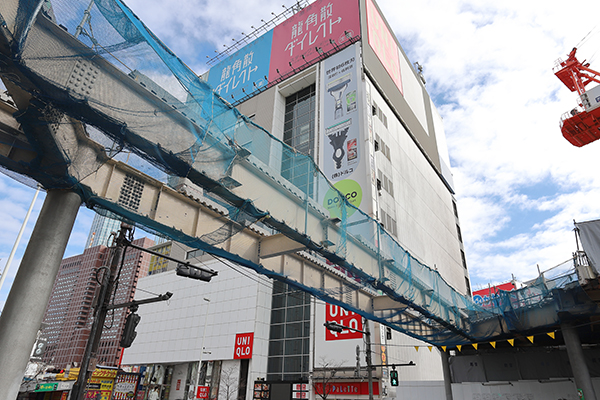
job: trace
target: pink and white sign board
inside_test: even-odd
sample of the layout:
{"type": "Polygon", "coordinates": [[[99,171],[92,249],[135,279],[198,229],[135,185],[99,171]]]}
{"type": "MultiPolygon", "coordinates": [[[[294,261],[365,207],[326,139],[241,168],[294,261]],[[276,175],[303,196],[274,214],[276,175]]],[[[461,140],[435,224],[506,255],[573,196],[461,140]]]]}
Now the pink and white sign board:
{"type": "Polygon", "coordinates": [[[303,9],[273,29],[273,34],[269,75],[271,80],[287,73],[318,57],[317,47],[326,52],[347,41],[349,37],[360,35],[359,5],[357,0],[317,0],[309,6],[303,9]]]}

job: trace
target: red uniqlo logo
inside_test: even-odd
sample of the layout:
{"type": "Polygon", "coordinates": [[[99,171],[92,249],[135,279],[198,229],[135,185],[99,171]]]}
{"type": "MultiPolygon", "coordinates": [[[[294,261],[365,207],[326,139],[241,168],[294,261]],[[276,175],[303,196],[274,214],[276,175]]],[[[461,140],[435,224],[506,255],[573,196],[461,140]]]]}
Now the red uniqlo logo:
{"type": "MultiPolygon", "coordinates": [[[[362,317],[354,312],[348,311],[336,305],[326,303],[326,321],[332,322],[358,330],[363,330],[362,317]]],[[[331,331],[325,327],[326,331],[326,341],[335,340],[355,339],[362,338],[363,333],[349,330],[344,330],[340,333],[331,331]]]]}
{"type": "Polygon", "coordinates": [[[252,358],[253,338],[253,333],[243,333],[241,334],[237,334],[235,339],[234,354],[234,359],[248,359],[252,358]]]}
{"type": "Polygon", "coordinates": [[[197,391],[196,398],[199,399],[208,399],[209,397],[209,391],[210,387],[208,386],[198,386],[197,391]]]}

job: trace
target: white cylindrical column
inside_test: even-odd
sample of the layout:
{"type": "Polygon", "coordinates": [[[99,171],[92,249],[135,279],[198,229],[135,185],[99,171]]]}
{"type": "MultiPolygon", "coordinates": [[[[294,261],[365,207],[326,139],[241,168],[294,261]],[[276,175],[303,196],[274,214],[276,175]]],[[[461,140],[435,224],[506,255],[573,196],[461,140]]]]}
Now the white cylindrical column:
{"type": "Polygon", "coordinates": [[[20,385],[45,312],[67,243],[70,236],[81,201],[80,196],[73,192],[60,190],[50,190],[47,194],[41,211],[30,239],[0,318],[0,364],[3,368],[3,372],[0,376],[0,400],[13,400],[17,397],[20,385]]]}

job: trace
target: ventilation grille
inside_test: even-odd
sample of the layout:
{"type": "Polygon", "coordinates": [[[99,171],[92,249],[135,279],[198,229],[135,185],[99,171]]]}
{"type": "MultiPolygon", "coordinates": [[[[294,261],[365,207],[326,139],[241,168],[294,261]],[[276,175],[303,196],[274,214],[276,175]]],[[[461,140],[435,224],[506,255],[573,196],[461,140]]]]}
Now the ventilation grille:
{"type": "Polygon", "coordinates": [[[127,174],[125,178],[119,195],[118,204],[119,204],[133,211],[137,211],[139,207],[144,187],[144,183],[139,179],[131,175],[127,174]]]}

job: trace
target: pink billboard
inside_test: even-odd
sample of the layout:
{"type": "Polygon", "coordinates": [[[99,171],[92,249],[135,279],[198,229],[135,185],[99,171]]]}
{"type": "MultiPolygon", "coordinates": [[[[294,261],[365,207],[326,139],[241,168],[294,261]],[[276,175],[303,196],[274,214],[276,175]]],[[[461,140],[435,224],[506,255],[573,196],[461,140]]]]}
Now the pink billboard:
{"type": "Polygon", "coordinates": [[[395,40],[377,9],[372,0],[366,0],[367,15],[368,37],[369,44],[402,94],[403,92],[399,57],[400,53],[395,40]]]}
{"type": "Polygon", "coordinates": [[[330,51],[355,36],[360,35],[360,25],[358,0],[317,0],[309,6],[303,9],[273,29],[273,34],[269,75],[270,80],[276,79],[315,60],[319,55],[317,48],[324,52],[330,51]]]}

